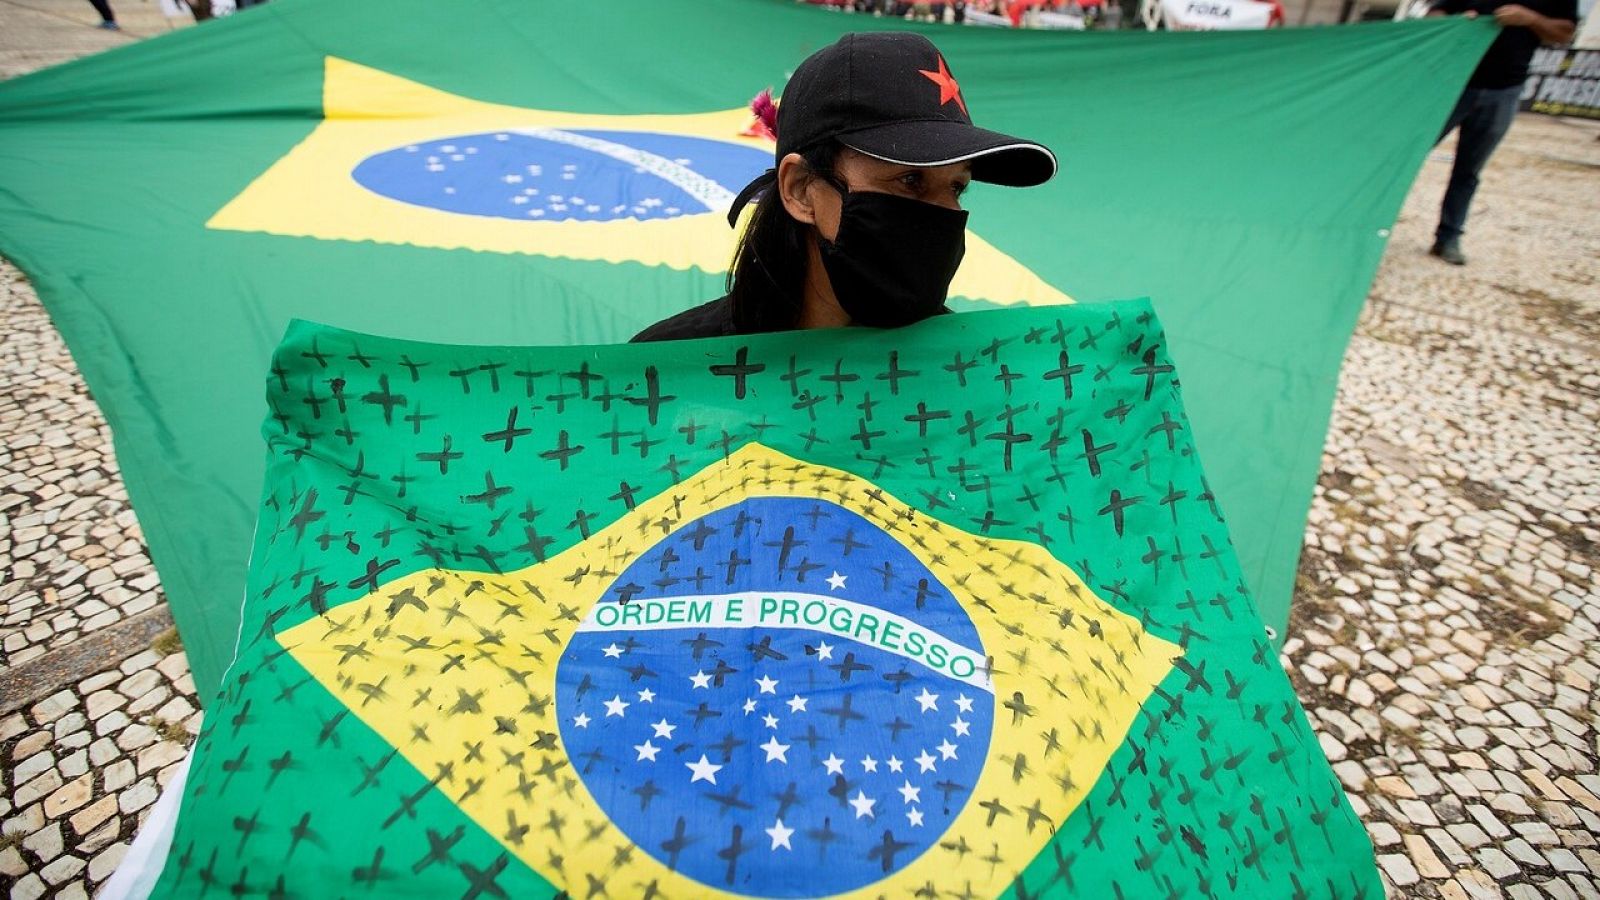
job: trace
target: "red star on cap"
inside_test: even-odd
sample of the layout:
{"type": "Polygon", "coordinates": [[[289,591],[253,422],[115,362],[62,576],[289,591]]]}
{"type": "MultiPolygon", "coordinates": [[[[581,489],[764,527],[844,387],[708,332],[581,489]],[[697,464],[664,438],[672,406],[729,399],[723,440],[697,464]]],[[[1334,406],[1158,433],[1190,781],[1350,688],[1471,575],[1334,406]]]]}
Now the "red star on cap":
{"type": "Polygon", "coordinates": [[[942,56],[937,57],[938,67],[937,71],[917,70],[923,75],[939,86],[941,107],[953,99],[961,110],[964,115],[970,115],[967,111],[961,94],[959,85],[949,72],[942,56]]]}

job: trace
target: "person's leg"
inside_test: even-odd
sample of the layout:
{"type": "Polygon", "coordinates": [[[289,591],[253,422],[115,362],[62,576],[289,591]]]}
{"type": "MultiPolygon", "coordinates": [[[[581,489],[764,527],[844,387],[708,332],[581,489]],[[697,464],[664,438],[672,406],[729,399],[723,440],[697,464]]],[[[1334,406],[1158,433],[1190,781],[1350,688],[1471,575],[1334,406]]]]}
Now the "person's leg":
{"type": "Polygon", "coordinates": [[[1449,184],[1443,200],[1439,225],[1436,231],[1436,245],[1456,245],[1464,232],[1471,201],[1479,182],[1480,173],[1509,128],[1514,118],[1520,87],[1481,91],[1471,109],[1460,123],[1460,134],[1449,184]]]}
{"type": "MultiPolygon", "coordinates": [[[[1461,253],[1455,237],[1445,238],[1445,234],[1451,232],[1457,223],[1452,217],[1451,196],[1448,187],[1443,200],[1439,223],[1436,228],[1435,241],[1429,252],[1455,264],[1464,264],[1465,260],[1461,253]]],[[[1464,89],[1448,117],[1435,143],[1435,147],[1442,142],[1451,132],[1461,126],[1477,105],[1480,93],[1479,89],[1469,87],[1464,89]]],[[[1460,139],[1458,139],[1458,149],[1453,161],[1453,168],[1460,165],[1460,139]]]]}
{"type": "Polygon", "coordinates": [[[1476,93],[1475,89],[1467,88],[1463,92],[1452,110],[1435,143],[1436,145],[1440,142],[1454,129],[1460,125],[1470,109],[1476,93]]]}
{"type": "Polygon", "coordinates": [[[88,0],[102,18],[101,27],[112,28],[116,28],[115,16],[109,4],[108,0],[88,0]]]}

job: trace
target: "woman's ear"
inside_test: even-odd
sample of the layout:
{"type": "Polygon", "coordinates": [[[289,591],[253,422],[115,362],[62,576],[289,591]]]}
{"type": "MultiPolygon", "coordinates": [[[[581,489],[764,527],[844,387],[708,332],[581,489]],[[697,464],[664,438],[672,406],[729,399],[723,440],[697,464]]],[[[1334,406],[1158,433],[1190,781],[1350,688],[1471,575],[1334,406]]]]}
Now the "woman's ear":
{"type": "Polygon", "coordinates": [[[816,224],[816,213],[809,189],[814,182],[815,176],[809,169],[799,153],[788,153],[778,164],[776,186],[781,200],[790,216],[797,221],[806,224],[816,224]]]}

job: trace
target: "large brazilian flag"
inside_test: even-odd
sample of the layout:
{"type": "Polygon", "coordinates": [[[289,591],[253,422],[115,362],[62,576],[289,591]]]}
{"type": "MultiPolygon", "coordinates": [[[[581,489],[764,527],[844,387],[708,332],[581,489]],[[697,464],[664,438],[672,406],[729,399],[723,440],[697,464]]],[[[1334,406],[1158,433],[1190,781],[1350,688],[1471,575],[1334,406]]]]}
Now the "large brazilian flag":
{"type": "Polygon", "coordinates": [[[158,896],[392,897],[1381,897],[1372,850],[1276,660],[1205,478],[1164,331],[1147,301],[971,312],[892,331],[856,329],[612,347],[494,347],[398,341],[302,322],[292,325],[265,380],[268,463],[238,657],[206,715],[158,896]]]}
{"type": "Polygon", "coordinates": [[[1213,461],[1205,491],[1230,518],[1246,583],[1260,596],[1267,623],[1281,630],[1341,355],[1406,187],[1494,26],[1486,22],[1434,21],[1245,34],[1054,34],[923,26],[823,12],[779,0],[443,3],[420,0],[283,1],[0,85],[0,250],[31,276],[111,424],[123,472],[204,696],[211,694],[233,652],[261,472],[253,435],[261,410],[257,376],[294,316],[378,334],[466,343],[600,343],[621,340],[657,318],[719,294],[733,239],[721,217],[734,192],[771,160],[771,143],[746,135],[748,100],[846,29],[920,27],[940,46],[977,122],[1047,142],[1066,163],[1057,180],[1035,191],[982,187],[972,193],[968,258],[953,286],[957,307],[1057,306],[1148,294],[1162,312],[1189,381],[1196,435],[1213,461]]]}

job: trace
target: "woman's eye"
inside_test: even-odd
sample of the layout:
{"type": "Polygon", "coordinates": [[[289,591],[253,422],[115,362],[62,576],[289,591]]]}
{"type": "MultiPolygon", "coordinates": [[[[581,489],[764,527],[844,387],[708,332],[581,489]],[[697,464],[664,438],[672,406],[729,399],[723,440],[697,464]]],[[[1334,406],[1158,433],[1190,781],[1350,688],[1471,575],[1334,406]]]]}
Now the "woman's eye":
{"type": "Polygon", "coordinates": [[[900,181],[904,186],[910,190],[920,192],[924,183],[923,174],[916,172],[910,172],[901,176],[900,181]]]}
{"type": "Polygon", "coordinates": [[[953,191],[956,197],[962,197],[967,191],[969,184],[965,182],[958,182],[953,185],[953,191]]]}

